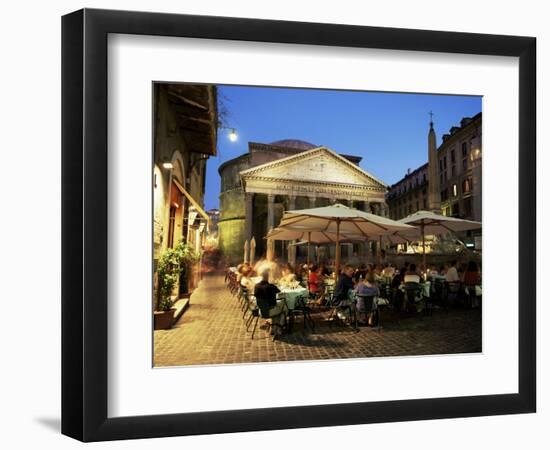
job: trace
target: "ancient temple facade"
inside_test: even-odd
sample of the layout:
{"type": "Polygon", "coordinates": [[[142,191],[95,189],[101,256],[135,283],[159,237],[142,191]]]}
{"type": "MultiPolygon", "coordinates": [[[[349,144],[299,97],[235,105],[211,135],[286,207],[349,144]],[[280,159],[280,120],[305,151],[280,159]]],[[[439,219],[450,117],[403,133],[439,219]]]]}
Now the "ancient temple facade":
{"type": "MultiPolygon", "coordinates": [[[[221,165],[219,171],[221,178],[219,233],[219,243],[221,251],[228,263],[242,262],[244,242],[253,238],[256,242],[256,253],[260,257],[266,253],[265,237],[269,230],[277,226],[285,210],[304,209],[340,203],[362,210],[384,216],[389,215],[385,199],[387,184],[359,167],[361,157],[340,154],[329,148],[297,140],[284,140],[269,144],[249,143],[248,152],[221,165]]],[[[284,255],[283,244],[278,242],[279,249],[278,254],[284,255]]]]}

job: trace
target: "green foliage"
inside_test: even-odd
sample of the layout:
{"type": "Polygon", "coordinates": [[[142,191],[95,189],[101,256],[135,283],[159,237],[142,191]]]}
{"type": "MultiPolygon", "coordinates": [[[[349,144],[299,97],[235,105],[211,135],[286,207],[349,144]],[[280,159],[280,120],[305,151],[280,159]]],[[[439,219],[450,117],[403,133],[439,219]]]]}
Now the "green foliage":
{"type": "Polygon", "coordinates": [[[160,257],[157,268],[158,282],[158,310],[165,311],[169,310],[173,305],[172,297],[172,292],[178,281],[182,273],[186,272],[189,265],[193,264],[199,260],[200,256],[194,249],[181,240],[176,247],[166,249],[160,257]]]}

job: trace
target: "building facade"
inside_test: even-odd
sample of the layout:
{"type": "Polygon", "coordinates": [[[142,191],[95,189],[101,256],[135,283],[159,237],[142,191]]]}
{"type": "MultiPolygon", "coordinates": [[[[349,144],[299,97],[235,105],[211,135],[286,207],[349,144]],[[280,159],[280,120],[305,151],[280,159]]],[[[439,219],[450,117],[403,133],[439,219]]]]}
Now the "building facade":
{"type": "Polygon", "coordinates": [[[428,162],[414,171],[410,171],[389,189],[386,198],[390,213],[390,218],[397,220],[407,216],[419,210],[429,210],[449,216],[478,221],[482,221],[482,114],[480,113],[473,117],[461,119],[460,126],[452,127],[448,133],[443,135],[441,145],[437,147],[435,134],[431,121],[428,137],[428,162]]]}
{"type": "MultiPolygon", "coordinates": [[[[385,196],[387,184],[359,168],[360,157],[339,154],[328,148],[297,140],[283,140],[269,144],[249,143],[248,152],[221,165],[219,171],[221,178],[219,233],[219,247],[228,264],[242,262],[245,241],[255,238],[257,256],[266,255],[265,237],[269,230],[277,226],[286,210],[311,208],[340,203],[380,215],[387,215],[385,196]]],[[[276,254],[283,255],[283,243],[277,243],[276,254]]]]}
{"type": "MultiPolygon", "coordinates": [[[[205,186],[206,162],[209,157],[216,154],[217,124],[217,105],[216,90],[215,86],[156,83],[154,87],[154,123],[153,208],[153,250],[154,268],[164,250],[175,247],[182,240],[199,253],[210,218],[203,210],[203,205],[205,186]]],[[[180,281],[178,289],[181,293],[192,290],[197,281],[193,277],[180,281]]]]}

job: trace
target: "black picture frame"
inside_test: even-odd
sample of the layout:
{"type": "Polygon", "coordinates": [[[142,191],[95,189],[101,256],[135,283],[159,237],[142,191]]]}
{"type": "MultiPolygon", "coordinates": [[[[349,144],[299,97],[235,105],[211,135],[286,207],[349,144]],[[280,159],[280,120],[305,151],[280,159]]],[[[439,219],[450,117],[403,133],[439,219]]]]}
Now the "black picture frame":
{"type": "Polygon", "coordinates": [[[232,18],[84,9],[62,17],[62,433],[83,441],[92,441],[342,425],[536,412],[536,38],[479,34],[232,18]],[[295,406],[273,408],[108,418],[107,413],[108,386],[107,373],[107,272],[107,197],[107,38],[110,33],[248,41],[488,55],[514,56],[519,58],[519,236],[519,275],[521,290],[517,292],[519,305],[519,393],[327,405],[295,406]]]}

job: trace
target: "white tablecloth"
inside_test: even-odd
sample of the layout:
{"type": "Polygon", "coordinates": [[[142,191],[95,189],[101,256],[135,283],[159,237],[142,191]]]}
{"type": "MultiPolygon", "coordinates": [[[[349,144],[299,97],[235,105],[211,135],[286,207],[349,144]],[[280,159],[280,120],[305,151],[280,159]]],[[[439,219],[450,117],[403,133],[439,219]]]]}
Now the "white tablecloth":
{"type": "Polygon", "coordinates": [[[306,297],[308,294],[308,289],[301,287],[294,289],[282,289],[279,295],[284,298],[289,309],[294,309],[296,305],[296,301],[301,297],[306,297]]]}

